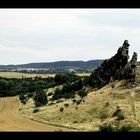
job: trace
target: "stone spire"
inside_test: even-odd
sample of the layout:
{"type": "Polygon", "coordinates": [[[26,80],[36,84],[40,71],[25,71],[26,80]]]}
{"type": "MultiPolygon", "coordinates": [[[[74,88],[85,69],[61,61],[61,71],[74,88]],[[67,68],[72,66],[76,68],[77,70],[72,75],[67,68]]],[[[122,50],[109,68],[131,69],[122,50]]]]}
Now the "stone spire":
{"type": "Polygon", "coordinates": [[[102,86],[109,83],[111,79],[112,80],[119,80],[123,79],[128,80],[131,82],[134,82],[135,80],[136,70],[137,54],[135,51],[132,58],[130,62],[128,62],[129,56],[129,46],[128,40],[125,40],[122,46],[120,47],[119,48],[117,52],[114,56],[109,59],[104,60],[101,65],[101,66],[96,69],[95,70],[92,74],[93,76],[94,77],[99,80],[100,85],[102,86]]]}

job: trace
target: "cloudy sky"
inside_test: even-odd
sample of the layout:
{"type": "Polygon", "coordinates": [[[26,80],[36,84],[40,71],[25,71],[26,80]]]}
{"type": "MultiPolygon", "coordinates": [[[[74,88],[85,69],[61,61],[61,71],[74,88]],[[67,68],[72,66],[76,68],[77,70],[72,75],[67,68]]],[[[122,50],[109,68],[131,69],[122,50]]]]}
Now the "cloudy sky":
{"type": "MultiPolygon", "coordinates": [[[[129,40],[130,46],[130,50],[129,54],[131,58],[133,52],[135,51],[140,55],[140,9],[0,9],[0,64],[21,64],[35,62],[50,62],[62,60],[84,60],[84,61],[96,59],[104,59],[109,58],[114,55],[117,51],[118,47],[120,47],[125,39],[129,40]]],[[[138,60],[140,60],[139,57],[138,55],[138,60]]]]}

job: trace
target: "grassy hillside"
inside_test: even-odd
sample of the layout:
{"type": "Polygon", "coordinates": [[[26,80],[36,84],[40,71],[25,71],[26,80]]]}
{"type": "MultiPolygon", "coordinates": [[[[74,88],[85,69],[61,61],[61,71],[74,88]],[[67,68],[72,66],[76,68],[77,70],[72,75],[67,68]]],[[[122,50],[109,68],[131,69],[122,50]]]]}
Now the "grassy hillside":
{"type": "MultiPolygon", "coordinates": [[[[98,90],[93,91],[89,92],[87,97],[79,104],[73,103],[75,102],[71,99],[67,99],[69,100],[62,99],[54,102],[50,101],[49,102],[46,106],[38,108],[35,108],[32,99],[28,100],[27,104],[25,105],[20,104],[20,109],[19,113],[29,118],[40,122],[59,126],[78,129],[76,130],[81,131],[98,131],[101,124],[102,125],[105,123],[112,124],[112,125],[120,128],[121,127],[125,125],[129,125],[129,124],[135,127],[140,127],[140,64],[137,68],[137,84],[135,85],[129,85],[124,81],[116,81],[109,84],[98,90]],[[32,113],[35,109],[39,109],[36,113],[32,113]]],[[[78,96],[74,99],[78,100],[80,99],[78,96]]],[[[51,88],[49,92],[54,90],[55,89],[51,88]]]]}

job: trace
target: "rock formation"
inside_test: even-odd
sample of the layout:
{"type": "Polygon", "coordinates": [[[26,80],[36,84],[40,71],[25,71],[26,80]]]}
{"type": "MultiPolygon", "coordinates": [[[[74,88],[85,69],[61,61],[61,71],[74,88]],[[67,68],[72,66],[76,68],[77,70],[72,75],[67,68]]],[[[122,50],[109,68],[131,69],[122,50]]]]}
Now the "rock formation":
{"type": "Polygon", "coordinates": [[[137,54],[138,53],[134,52],[132,58],[129,63],[128,62],[124,68],[123,68],[121,73],[122,79],[126,79],[127,81],[131,83],[135,83],[136,75],[136,70],[137,58],[137,54]]]}
{"type": "Polygon", "coordinates": [[[92,74],[95,78],[99,80],[99,84],[102,86],[106,85],[107,84],[111,81],[124,79],[130,81],[128,82],[135,83],[136,71],[137,54],[135,51],[130,62],[128,62],[129,56],[129,44],[127,40],[125,40],[122,46],[123,47],[120,47],[115,55],[109,59],[104,60],[100,67],[97,68],[92,74]]]}

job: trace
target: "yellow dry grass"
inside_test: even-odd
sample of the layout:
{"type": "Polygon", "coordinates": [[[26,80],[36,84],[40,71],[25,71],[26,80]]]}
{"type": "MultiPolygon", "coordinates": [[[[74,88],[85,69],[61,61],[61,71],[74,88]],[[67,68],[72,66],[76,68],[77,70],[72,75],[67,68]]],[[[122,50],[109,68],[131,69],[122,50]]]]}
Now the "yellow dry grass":
{"type": "MultiPolygon", "coordinates": [[[[116,110],[118,105],[120,107],[124,113],[125,119],[120,121],[120,126],[128,123],[132,124],[136,126],[140,126],[139,119],[140,121],[140,83],[135,86],[126,86],[124,81],[115,81],[96,91],[95,91],[88,93],[88,95],[85,99],[85,101],[78,105],[74,104],[71,99],[67,100],[63,100],[63,102],[57,103],[51,105],[47,105],[43,107],[40,107],[40,111],[36,113],[32,113],[33,111],[33,107],[25,108],[25,105],[20,112],[21,114],[26,113],[26,117],[30,116],[33,120],[48,124],[55,125],[67,128],[74,128],[78,130],[79,131],[98,131],[99,127],[99,125],[103,124],[105,122],[109,122],[116,123],[115,118],[116,120],[116,117],[112,117],[113,114],[116,110]],[[64,110],[62,113],[60,110],[61,106],[62,108],[63,106],[64,110]],[[67,102],[69,105],[68,107],[64,107],[67,102]],[[113,87],[112,85],[114,85],[114,89],[113,87]]],[[[28,102],[26,106],[28,106],[31,102],[32,101],[28,102]]]]}
{"type": "Polygon", "coordinates": [[[0,72],[0,77],[13,78],[18,78],[27,77],[25,78],[32,77],[41,76],[42,78],[53,77],[56,75],[54,74],[42,74],[30,73],[26,73],[12,72],[0,72]]]}
{"type": "MultiPolygon", "coordinates": [[[[31,73],[27,73],[13,72],[0,72],[0,77],[13,78],[18,78],[27,77],[25,78],[32,77],[41,76],[42,78],[53,77],[56,75],[54,74],[41,74],[31,73]]],[[[88,76],[91,74],[89,73],[79,73],[76,75],[81,76],[88,76]]]]}
{"type": "MultiPolygon", "coordinates": [[[[61,131],[65,131],[67,130],[74,131],[98,131],[99,129],[99,125],[103,124],[105,122],[110,122],[113,124],[120,126],[128,124],[132,124],[136,126],[140,126],[140,84],[134,85],[136,86],[126,85],[124,81],[115,81],[98,90],[90,92],[86,98],[85,97],[85,101],[78,105],[74,104],[71,99],[67,100],[63,100],[62,102],[51,104],[53,105],[48,105],[39,108],[39,112],[35,113],[32,112],[35,108],[33,104],[33,100],[32,99],[28,100],[27,104],[23,106],[20,102],[18,114],[34,121],[44,123],[47,127],[48,125],[54,127],[61,128],[60,132],[61,131]],[[113,113],[116,111],[117,107],[118,105],[122,110],[124,114],[125,118],[124,120],[116,121],[116,117],[112,117],[113,113]],[[61,113],[60,109],[62,106],[64,109],[61,113]],[[66,103],[70,105],[67,107],[65,106],[66,103]]],[[[137,72],[137,80],[139,81],[140,79],[139,73],[140,69],[140,67],[138,67],[137,72]]],[[[15,120],[11,120],[15,122],[17,118],[15,116],[15,120]]],[[[23,122],[27,124],[29,123],[25,122],[23,122]]],[[[38,130],[40,129],[38,126],[38,130]]],[[[21,125],[23,125],[22,122],[21,125]]],[[[27,127],[24,128],[27,129],[27,127]]],[[[7,128],[8,130],[8,125],[7,128]]]]}
{"type": "MultiPolygon", "coordinates": [[[[22,116],[18,113],[19,107],[18,102],[18,98],[16,97],[1,97],[0,100],[0,131],[65,131],[73,131],[70,129],[68,129],[50,125],[37,122],[30,120],[32,119],[27,119],[27,118],[22,116]]],[[[32,107],[31,105],[30,107],[32,107]]]]}

